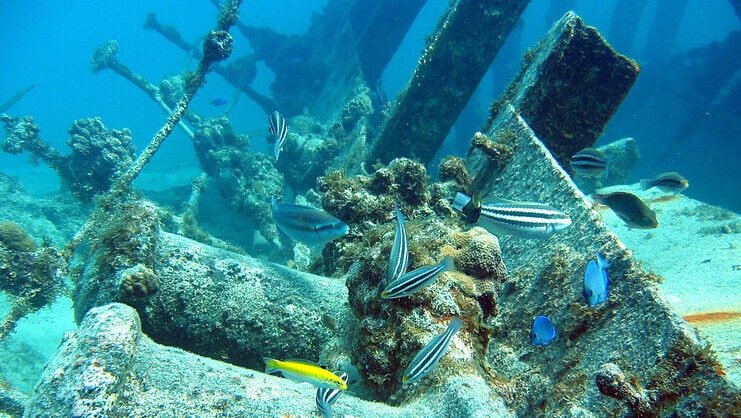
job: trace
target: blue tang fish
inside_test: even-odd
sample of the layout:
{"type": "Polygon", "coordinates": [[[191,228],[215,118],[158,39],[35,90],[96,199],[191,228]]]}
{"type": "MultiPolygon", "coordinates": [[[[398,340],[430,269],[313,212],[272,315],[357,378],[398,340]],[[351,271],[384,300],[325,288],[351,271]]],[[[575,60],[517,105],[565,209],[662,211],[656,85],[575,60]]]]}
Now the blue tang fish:
{"type": "Polygon", "coordinates": [[[541,315],[536,317],[533,323],[530,335],[531,343],[538,346],[545,346],[552,342],[557,336],[556,330],[549,317],[547,316],[541,315]]]}
{"type": "Polygon", "coordinates": [[[302,242],[311,246],[322,245],[330,241],[348,234],[349,230],[348,225],[326,212],[312,207],[282,202],[277,204],[273,197],[271,206],[273,219],[278,230],[285,235],[294,240],[302,242]]]}
{"type": "Polygon", "coordinates": [[[211,99],[209,102],[209,104],[215,107],[219,107],[227,104],[229,102],[225,99],[221,98],[217,97],[218,98],[211,99]]]}
{"type": "Polygon", "coordinates": [[[587,266],[584,274],[583,289],[583,294],[587,301],[589,307],[593,307],[605,301],[608,295],[609,279],[606,269],[610,264],[601,254],[597,253],[596,260],[590,260],[587,266]]]}

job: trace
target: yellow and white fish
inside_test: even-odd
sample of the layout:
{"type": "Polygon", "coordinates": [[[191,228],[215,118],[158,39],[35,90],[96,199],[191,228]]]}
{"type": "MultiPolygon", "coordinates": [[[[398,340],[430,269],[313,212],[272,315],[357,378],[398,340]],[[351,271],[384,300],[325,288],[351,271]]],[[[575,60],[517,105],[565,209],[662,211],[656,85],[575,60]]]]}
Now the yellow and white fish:
{"type": "Polygon", "coordinates": [[[295,382],[307,382],[319,388],[325,388],[347,390],[347,384],[341,377],[330,371],[314,363],[302,360],[296,360],[292,359],[283,361],[265,357],[263,359],[266,365],[265,373],[271,374],[277,372],[281,372],[283,376],[295,382]]]}

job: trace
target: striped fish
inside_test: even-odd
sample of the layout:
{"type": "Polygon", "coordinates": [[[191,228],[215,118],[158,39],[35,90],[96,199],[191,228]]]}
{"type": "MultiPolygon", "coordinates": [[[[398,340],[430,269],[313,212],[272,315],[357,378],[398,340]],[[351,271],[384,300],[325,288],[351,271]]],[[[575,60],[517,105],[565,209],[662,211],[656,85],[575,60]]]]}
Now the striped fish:
{"type": "Polygon", "coordinates": [[[273,152],[277,162],[286,140],[288,132],[288,128],[286,120],[280,112],[276,111],[271,115],[269,117],[269,126],[270,132],[273,136],[274,140],[274,145],[273,152]]]}
{"type": "Polygon", "coordinates": [[[273,197],[271,206],[273,219],[278,230],[285,235],[294,240],[302,242],[311,246],[322,245],[329,241],[333,240],[348,234],[349,230],[348,225],[326,212],[312,207],[287,203],[277,203],[273,197]]]}
{"type": "Polygon", "coordinates": [[[465,215],[469,223],[476,223],[495,234],[509,234],[527,238],[535,238],[540,239],[549,237],[555,233],[568,227],[571,223],[570,217],[562,212],[548,205],[530,202],[521,202],[504,199],[496,199],[487,203],[480,203],[477,198],[472,198],[462,193],[457,193],[452,205],[465,215]]]}
{"type": "Polygon", "coordinates": [[[446,257],[437,264],[418,268],[408,273],[404,273],[395,280],[391,281],[381,293],[382,298],[387,299],[399,298],[408,296],[427,286],[432,283],[439,274],[446,271],[452,270],[453,266],[453,261],[451,257],[446,257]]]}
{"type": "Polygon", "coordinates": [[[428,374],[445,354],[451,340],[455,333],[463,327],[463,322],[457,317],[453,317],[450,322],[446,330],[441,334],[435,337],[428,343],[421,350],[413,359],[404,373],[402,380],[403,384],[410,384],[422,378],[428,374]]]}
{"type": "Polygon", "coordinates": [[[576,174],[585,177],[600,177],[605,172],[608,163],[603,152],[593,148],[585,148],[570,158],[570,165],[576,174]]]}
{"type": "Polygon", "coordinates": [[[397,206],[396,211],[396,226],[394,239],[383,284],[389,283],[397,279],[406,272],[409,264],[409,253],[408,244],[405,227],[405,219],[403,214],[397,206]]]}
{"type": "MultiPolygon", "coordinates": [[[[315,399],[318,410],[323,414],[324,418],[331,418],[333,415],[332,407],[342,392],[340,389],[317,388],[315,399]]],[[[344,381],[347,382],[348,378],[348,374],[344,372],[338,376],[344,381]]]]}

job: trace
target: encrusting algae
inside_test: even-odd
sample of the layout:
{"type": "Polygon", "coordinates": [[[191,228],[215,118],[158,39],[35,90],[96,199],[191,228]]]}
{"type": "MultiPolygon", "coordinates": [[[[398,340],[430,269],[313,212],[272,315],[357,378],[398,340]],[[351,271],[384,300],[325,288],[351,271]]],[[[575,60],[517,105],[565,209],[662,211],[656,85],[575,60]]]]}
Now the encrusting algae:
{"type": "MultiPolygon", "coordinates": [[[[482,326],[484,320],[496,315],[496,295],[508,277],[500,252],[497,238],[478,227],[464,233],[465,226],[449,204],[453,195],[462,186],[453,181],[431,184],[423,165],[407,159],[395,159],[387,166],[380,167],[370,176],[347,177],[340,172],[332,172],[318,180],[318,187],[324,209],[350,224],[350,234],[343,239],[329,243],[324,250],[323,264],[313,265],[316,272],[346,276],[350,305],[359,320],[351,345],[354,364],[359,365],[366,387],[376,398],[398,402],[411,393],[402,388],[402,374],[416,353],[444,328],[454,315],[463,318],[464,325],[451,344],[450,353],[442,358],[440,367],[419,383],[423,386],[428,379],[437,380],[448,374],[481,373],[474,359],[479,357],[487,343],[487,331],[482,326]],[[408,271],[434,264],[446,257],[452,257],[455,270],[442,273],[432,284],[408,296],[390,300],[382,299],[380,286],[387,268],[394,236],[397,205],[406,219],[406,231],[411,262],[408,271]],[[455,358],[456,367],[450,368],[450,357],[455,358]]],[[[464,177],[459,174],[454,176],[463,181],[464,177]]]]}

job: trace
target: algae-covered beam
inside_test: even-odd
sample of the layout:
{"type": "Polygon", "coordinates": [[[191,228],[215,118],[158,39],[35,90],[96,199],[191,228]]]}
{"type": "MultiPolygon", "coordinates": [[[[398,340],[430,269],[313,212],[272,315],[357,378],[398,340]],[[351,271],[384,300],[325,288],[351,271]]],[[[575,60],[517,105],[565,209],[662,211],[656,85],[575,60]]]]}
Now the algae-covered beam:
{"type": "Polygon", "coordinates": [[[371,165],[378,160],[385,163],[396,157],[402,156],[416,158],[425,163],[430,161],[442,143],[521,14],[530,1],[526,0],[505,1],[501,0],[484,2],[477,0],[462,0],[452,3],[432,40],[425,50],[411,79],[400,95],[392,114],[373,145],[368,160],[371,165]]]}
{"type": "MultiPolygon", "coordinates": [[[[270,98],[259,93],[250,86],[256,75],[256,69],[254,60],[250,57],[245,56],[236,59],[227,65],[221,65],[217,64],[213,65],[211,69],[222,77],[226,81],[246,95],[262,108],[267,114],[271,114],[276,108],[275,102],[270,98]]],[[[188,54],[198,59],[201,59],[201,53],[196,46],[190,44],[183,39],[176,27],[160,23],[154,13],[149,13],[143,28],[155,31],[174,44],[188,54]]],[[[241,22],[237,21],[237,26],[245,26],[241,22]]]]}
{"type": "MultiPolygon", "coordinates": [[[[632,86],[640,69],[635,62],[613,50],[593,27],[586,26],[578,16],[570,12],[557,22],[535,48],[526,54],[523,68],[504,94],[491,107],[490,124],[510,102],[563,167],[567,167],[572,155],[584,148],[592,146],[632,86]]],[[[472,154],[484,159],[490,159],[486,154],[486,148],[473,145],[472,154]]]]}

